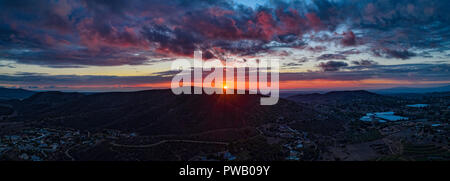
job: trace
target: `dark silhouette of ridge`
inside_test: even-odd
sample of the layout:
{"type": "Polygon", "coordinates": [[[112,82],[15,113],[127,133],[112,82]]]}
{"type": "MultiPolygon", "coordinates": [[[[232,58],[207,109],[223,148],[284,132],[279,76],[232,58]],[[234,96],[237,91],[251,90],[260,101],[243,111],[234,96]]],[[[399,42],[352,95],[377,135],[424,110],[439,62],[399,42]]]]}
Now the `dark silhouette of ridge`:
{"type": "Polygon", "coordinates": [[[356,90],[354,91],[334,91],[328,92],[324,94],[317,93],[309,94],[299,94],[287,97],[290,101],[291,100],[298,102],[313,103],[321,103],[340,102],[345,101],[343,102],[354,101],[370,101],[380,99],[385,99],[389,97],[383,96],[378,94],[363,90],[356,90]]]}
{"type": "Polygon", "coordinates": [[[24,89],[20,89],[4,88],[0,87],[0,99],[6,99],[4,100],[11,99],[23,99],[27,98],[31,96],[36,93],[33,91],[26,90],[24,89]]]}
{"type": "Polygon", "coordinates": [[[260,106],[261,95],[249,94],[241,95],[235,94],[229,95],[225,94],[201,95],[175,95],[169,90],[148,90],[133,92],[113,92],[89,94],[54,92],[44,92],[38,93],[22,101],[16,106],[21,116],[17,119],[39,121],[44,125],[71,127],[79,129],[94,130],[109,128],[149,135],[179,133],[190,133],[225,128],[238,128],[248,126],[254,126],[264,123],[276,121],[280,117],[289,120],[300,119],[305,120],[313,117],[314,111],[286,100],[280,100],[278,104],[273,106],[260,106]]]}

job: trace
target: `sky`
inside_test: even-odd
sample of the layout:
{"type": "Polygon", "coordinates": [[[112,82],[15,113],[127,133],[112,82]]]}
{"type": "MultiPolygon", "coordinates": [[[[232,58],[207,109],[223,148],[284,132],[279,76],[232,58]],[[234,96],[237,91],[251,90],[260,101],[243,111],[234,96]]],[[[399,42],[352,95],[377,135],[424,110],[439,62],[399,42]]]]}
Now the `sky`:
{"type": "Polygon", "coordinates": [[[40,90],[85,91],[121,91],[160,88],[169,88],[174,71],[170,70],[171,62],[178,59],[192,60],[195,49],[203,51],[203,61],[232,59],[240,60],[277,59],[280,63],[280,88],[287,90],[377,89],[395,87],[430,87],[450,84],[450,1],[436,0],[274,0],[78,0],[24,0],[18,1],[0,0],[0,86],[40,90]]]}

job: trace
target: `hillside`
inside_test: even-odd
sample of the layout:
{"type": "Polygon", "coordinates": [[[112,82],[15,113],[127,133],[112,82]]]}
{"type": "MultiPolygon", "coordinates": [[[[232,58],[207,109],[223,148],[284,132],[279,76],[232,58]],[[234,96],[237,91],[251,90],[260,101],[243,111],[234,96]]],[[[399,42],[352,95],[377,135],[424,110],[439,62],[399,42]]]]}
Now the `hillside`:
{"type": "Polygon", "coordinates": [[[337,103],[341,104],[351,102],[373,102],[386,101],[387,99],[391,99],[390,97],[381,95],[374,93],[362,90],[359,90],[355,91],[334,91],[323,94],[318,93],[308,94],[299,94],[291,96],[290,95],[287,99],[297,102],[307,103],[328,104],[333,104],[337,103]]]}
{"type": "Polygon", "coordinates": [[[3,100],[14,99],[24,99],[29,97],[36,93],[35,92],[27,90],[22,89],[18,89],[4,88],[0,87],[0,100],[3,99],[3,100]]]}
{"type": "Polygon", "coordinates": [[[312,120],[316,115],[313,110],[286,100],[280,100],[276,106],[260,106],[260,95],[175,95],[169,90],[148,90],[150,91],[100,93],[87,95],[76,93],[46,92],[40,93],[22,101],[20,105],[16,106],[21,116],[16,119],[39,121],[43,124],[49,125],[70,127],[79,129],[96,130],[106,128],[137,132],[150,135],[157,134],[190,133],[225,128],[234,128],[257,125],[277,120],[282,117],[285,121],[299,121],[312,120]]]}
{"type": "Polygon", "coordinates": [[[309,94],[299,94],[288,97],[287,99],[311,108],[317,111],[321,116],[326,117],[326,121],[316,121],[313,123],[306,125],[299,122],[295,128],[310,127],[318,132],[322,130],[329,130],[330,132],[332,126],[339,128],[353,120],[358,120],[360,117],[368,112],[394,111],[402,107],[401,100],[400,98],[376,94],[374,93],[362,90],[356,91],[334,91],[322,94],[317,93],[309,94]]]}
{"type": "Polygon", "coordinates": [[[450,85],[448,85],[446,86],[437,87],[423,88],[404,87],[397,87],[393,88],[385,89],[372,90],[373,92],[381,94],[391,94],[410,93],[419,93],[421,94],[426,93],[449,92],[450,90],[450,85]]]}

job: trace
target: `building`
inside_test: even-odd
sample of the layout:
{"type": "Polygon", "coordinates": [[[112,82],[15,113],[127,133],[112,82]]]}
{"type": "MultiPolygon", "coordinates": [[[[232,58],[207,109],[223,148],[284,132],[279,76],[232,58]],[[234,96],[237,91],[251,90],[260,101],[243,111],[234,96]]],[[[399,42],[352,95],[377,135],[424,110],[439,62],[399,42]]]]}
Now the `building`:
{"type": "Polygon", "coordinates": [[[394,115],[394,112],[377,112],[375,113],[368,113],[364,116],[360,118],[361,121],[370,122],[377,121],[383,123],[387,121],[391,121],[391,122],[404,120],[408,120],[408,118],[407,117],[397,116],[399,115],[394,115]]]}

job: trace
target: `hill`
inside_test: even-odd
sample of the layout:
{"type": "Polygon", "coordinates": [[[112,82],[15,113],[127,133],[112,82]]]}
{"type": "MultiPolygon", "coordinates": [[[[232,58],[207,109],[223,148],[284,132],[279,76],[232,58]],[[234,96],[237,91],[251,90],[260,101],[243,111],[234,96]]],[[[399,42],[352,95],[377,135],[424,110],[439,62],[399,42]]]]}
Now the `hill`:
{"type": "Polygon", "coordinates": [[[450,85],[446,86],[438,87],[425,88],[421,88],[403,87],[399,87],[387,89],[383,89],[373,90],[371,91],[373,92],[381,94],[389,94],[408,93],[419,93],[423,94],[424,93],[443,92],[450,92],[450,85]]]}
{"type": "Polygon", "coordinates": [[[375,101],[386,98],[388,97],[384,96],[363,90],[358,90],[354,91],[336,91],[328,92],[324,94],[317,93],[309,94],[299,94],[291,96],[288,97],[289,100],[292,100],[296,102],[308,103],[329,104],[337,103],[356,102],[360,102],[375,101]]]}
{"type": "Polygon", "coordinates": [[[148,135],[192,133],[217,129],[253,126],[275,121],[282,117],[285,122],[312,120],[316,115],[314,110],[299,105],[287,100],[280,100],[278,104],[273,106],[260,106],[260,95],[175,95],[169,90],[150,90],[148,91],[98,93],[89,95],[77,93],[47,92],[38,93],[23,101],[16,106],[21,116],[17,119],[38,121],[45,125],[69,127],[88,130],[115,129],[148,135]]]}
{"type": "Polygon", "coordinates": [[[0,99],[6,100],[11,99],[24,99],[29,97],[36,93],[35,92],[23,89],[19,89],[5,88],[0,87],[0,99]]]}
{"type": "MultiPolygon", "coordinates": [[[[339,128],[353,120],[358,120],[363,115],[369,112],[395,111],[402,106],[401,98],[382,95],[362,90],[358,90],[356,91],[334,91],[322,94],[318,93],[308,94],[299,94],[288,97],[287,99],[298,103],[299,104],[304,104],[305,107],[309,107],[317,111],[322,116],[326,117],[326,119],[321,121],[316,121],[310,124],[317,132],[332,125],[339,128]]],[[[298,122],[296,129],[297,128],[308,126],[298,122]]]]}

